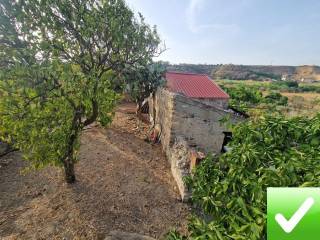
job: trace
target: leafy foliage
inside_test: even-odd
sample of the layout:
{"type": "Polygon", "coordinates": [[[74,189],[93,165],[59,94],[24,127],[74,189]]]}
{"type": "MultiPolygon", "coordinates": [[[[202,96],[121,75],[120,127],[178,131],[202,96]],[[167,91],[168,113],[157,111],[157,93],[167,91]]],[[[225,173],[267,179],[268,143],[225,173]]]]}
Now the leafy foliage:
{"type": "Polygon", "coordinates": [[[300,83],[293,81],[279,81],[277,82],[273,82],[269,84],[268,88],[271,90],[284,91],[289,92],[293,92],[297,93],[302,92],[315,92],[320,93],[320,85],[318,84],[308,84],[300,83]]]}
{"type": "Polygon", "coordinates": [[[235,84],[237,85],[227,86],[222,85],[223,89],[229,94],[231,98],[229,104],[229,106],[239,111],[247,111],[252,108],[257,108],[260,104],[266,111],[270,110],[274,110],[274,105],[284,106],[288,104],[288,99],[286,96],[282,96],[279,92],[273,91],[264,97],[262,93],[257,86],[247,86],[243,84],[235,84]]]}
{"type": "Polygon", "coordinates": [[[298,82],[292,81],[276,81],[278,82],[274,82],[270,85],[270,89],[275,90],[286,91],[291,92],[295,92],[299,91],[299,86],[298,82]]]}
{"type": "Polygon", "coordinates": [[[233,133],[233,140],[230,144],[231,151],[218,157],[212,157],[208,156],[187,181],[193,192],[192,201],[204,211],[207,221],[195,216],[189,223],[190,236],[185,239],[195,239],[199,240],[212,239],[246,239],[255,240],[266,239],[266,187],[296,187],[319,186],[320,182],[320,113],[317,116],[311,119],[301,117],[288,119],[282,116],[261,116],[235,126],[233,133]]]}
{"type": "Polygon", "coordinates": [[[297,91],[300,92],[313,92],[320,93],[320,86],[319,84],[315,85],[305,85],[299,84],[299,87],[297,91]]]}
{"type": "Polygon", "coordinates": [[[229,94],[231,98],[236,100],[238,101],[247,102],[252,104],[256,104],[260,102],[261,102],[262,97],[262,93],[253,88],[247,87],[243,85],[239,85],[238,87],[232,88],[226,88],[227,93],[229,94]]]}
{"type": "Polygon", "coordinates": [[[288,97],[284,96],[283,96],[278,92],[272,92],[266,96],[265,97],[265,102],[267,103],[271,103],[280,105],[284,105],[284,106],[288,104],[288,97]]]}
{"type": "Polygon", "coordinates": [[[0,135],[1,139],[12,143],[22,151],[27,159],[32,161],[33,167],[38,168],[48,164],[63,165],[65,169],[67,181],[72,183],[75,179],[73,165],[76,160],[76,153],[79,146],[79,137],[83,128],[97,120],[104,125],[110,123],[118,95],[114,88],[117,77],[124,69],[135,64],[145,65],[149,63],[154,55],[158,54],[158,46],[160,41],[155,28],[151,28],[144,21],[143,17],[135,18],[133,12],[128,8],[123,0],[58,1],[46,0],[13,1],[5,0],[0,2],[0,67],[0,135]]]}
{"type": "Polygon", "coordinates": [[[262,102],[263,98],[262,93],[254,88],[248,87],[244,85],[238,85],[236,86],[230,87],[222,86],[224,90],[228,93],[231,98],[229,102],[229,106],[239,111],[241,111],[245,112],[251,107],[253,107],[262,102]]]}
{"type": "Polygon", "coordinates": [[[127,70],[124,75],[125,81],[128,85],[128,91],[130,95],[139,106],[141,105],[145,98],[149,97],[151,93],[153,93],[159,86],[163,85],[164,81],[163,74],[164,76],[165,68],[161,63],[154,63],[147,66],[137,66],[127,70]]]}
{"type": "Polygon", "coordinates": [[[169,232],[166,236],[166,240],[185,240],[188,238],[184,236],[183,236],[176,231],[177,230],[173,230],[169,232]]]}

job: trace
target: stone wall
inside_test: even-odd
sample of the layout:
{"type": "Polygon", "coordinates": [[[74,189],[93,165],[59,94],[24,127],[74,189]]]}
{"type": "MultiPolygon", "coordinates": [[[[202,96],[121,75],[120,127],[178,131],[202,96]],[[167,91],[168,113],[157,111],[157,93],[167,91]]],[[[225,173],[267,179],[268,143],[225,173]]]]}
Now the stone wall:
{"type": "Polygon", "coordinates": [[[204,103],[204,104],[219,108],[226,109],[228,109],[228,99],[195,99],[198,100],[200,102],[204,103]]]}
{"type": "Polygon", "coordinates": [[[174,101],[174,110],[172,118],[172,125],[171,127],[172,135],[180,136],[184,136],[190,145],[201,151],[207,152],[220,153],[222,147],[224,136],[223,132],[228,130],[227,129],[224,123],[223,125],[220,120],[226,117],[230,117],[234,121],[238,120],[233,114],[233,113],[226,110],[208,105],[194,99],[191,99],[179,94],[175,94],[174,101]]]}
{"type": "Polygon", "coordinates": [[[191,145],[202,151],[209,152],[220,153],[224,136],[223,132],[226,131],[226,126],[221,124],[220,120],[229,115],[234,121],[237,121],[237,117],[231,112],[221,108],[203,103],[203,102],[196,99],[192,99],[179,94],[173,93],[165,89],[159,89],[154,96],[149,98],[150,115],[151,121],[160,126],[161,130],[161,142],[165,151],[173,144],[176,136],[183,136],[189,143],[191,145]]]}
{"type": "Polygon", "coordinates": [[[174,110],[174,94],[168,91],[163,89],[159,89],[154,95],[149,98],[149,109],[150,119],[153,124],[159,126],[161,130],[161,138],[160,138],[163,148],[166,153],[168,152],[168,148],[173,142],[174,136],[171,135],[172,129],[172,118],[174,110]]]}
{"type": "Polygon", "coordinates": [[[161,134],[160,138],[162,146],[171,165],[171,170],[179,188],[182,199],[187,199],[190,194],[183,181],[184,177],[190,174],[190,170],[191,153],[200,151],[206,154],[210,152],[212,153],[219,154],[223,144],[224,136],[223,132],[227,130],[225,125],[219,121],[227,116],[233,121],[237,121],[240,119],[230,111],[214,106],[206,104],[196,99],[192,99],[179,94],[173,93],[165,89],[159,89],[153,96],[149,98],[150,116],[156,126],[160,126],[161,134]]]}
{"type": "Polygon", "coordinates": [[[192,153],[192,149],[184,138],[180,136],[178,136],[175,140],[174,144],[172,145],[170,153],[170,157],[171,171],[176,182],[182,199],[184,200],[189,199],[190,195],[190,191],[189,190],[183,181],[184,177],[189,176],[191,171],[190,166],[190,157],[192,153]]]}

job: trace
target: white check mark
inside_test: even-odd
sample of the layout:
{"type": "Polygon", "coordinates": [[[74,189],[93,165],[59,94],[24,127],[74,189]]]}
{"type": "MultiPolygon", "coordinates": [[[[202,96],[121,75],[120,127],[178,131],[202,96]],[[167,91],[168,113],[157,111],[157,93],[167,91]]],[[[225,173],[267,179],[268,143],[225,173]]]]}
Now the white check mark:
{"type": "Polygon", "coordinates": [[[275,219],[281,227],[286,233],[290,233],[296,226],[304,216],[307,213],[314,203],[314,199],[312,197],[308,197],[299,208],[293,215],[290,220],[286,220],[284,216],[280,213],[276,214],[275,219]]]}

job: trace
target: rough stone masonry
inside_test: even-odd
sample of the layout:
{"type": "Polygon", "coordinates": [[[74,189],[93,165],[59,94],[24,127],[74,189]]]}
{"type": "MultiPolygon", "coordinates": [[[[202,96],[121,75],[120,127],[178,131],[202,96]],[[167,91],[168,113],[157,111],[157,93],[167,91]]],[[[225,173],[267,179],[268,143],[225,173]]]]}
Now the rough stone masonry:
{"type": "Polygon", "coordinates": [[[190,197],[190,192],[183,181],[184,177],[190,175],[194,161],[191,160],[199,153],[209,154],[207,153],[220,154],[225,134],[222,132],[227,131],[225,124],[220,121],[227,116],[234,122],[240,120],[240,117],[230,110],[219,107],[220,103],[216,105],[206,103],[197,99],[189,98],[181,94],[172,92],[164,88],[160,88],[149,98],[150,116],[151,122],[160,129],[161,134],[160,139],[163,148],[171,165],[172,173],[177,183],[181,196],[182,200],[186,200],[190,197]]]}

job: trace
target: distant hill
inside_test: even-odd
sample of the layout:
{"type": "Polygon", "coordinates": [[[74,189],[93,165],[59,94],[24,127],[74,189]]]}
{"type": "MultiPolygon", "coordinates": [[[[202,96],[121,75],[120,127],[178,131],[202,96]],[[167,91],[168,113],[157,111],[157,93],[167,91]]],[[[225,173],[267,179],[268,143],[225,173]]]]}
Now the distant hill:
{"type": "Polygon", "coordinates": [[[211,75],[212,71],[217,65],[198,64],[173,64],[175,65],[169,64],[167,62],[167,70],[170,71],[187,72],[194,73],[211,75]]]}
{"type": "Polygon", "coordinates": [[[168,65],[166,70],[174,71],[189,72],[206,74],[210,76],[215,79],[223,79],[244,80],[248,79],[257,80],[283,80],[304,81],[309,82],[316,81],[320,81],[320,67],[318,66],[304,65],[306,66],[282,66],[260,65],[244,65],[222,64],[217,65],[203,64],[178,64],[176,65],[168,65]]]}
{"type": "Polygon", "coordinates": [[[301,80],[303,77],[305,81],[312,80],[316,81],[320,81],[320,67],[318,66],[309,66],[305,65],[307,66],[302,66],[296,67],[296,70],[293,76],[293,79],[297,80],[301,80]]]}

